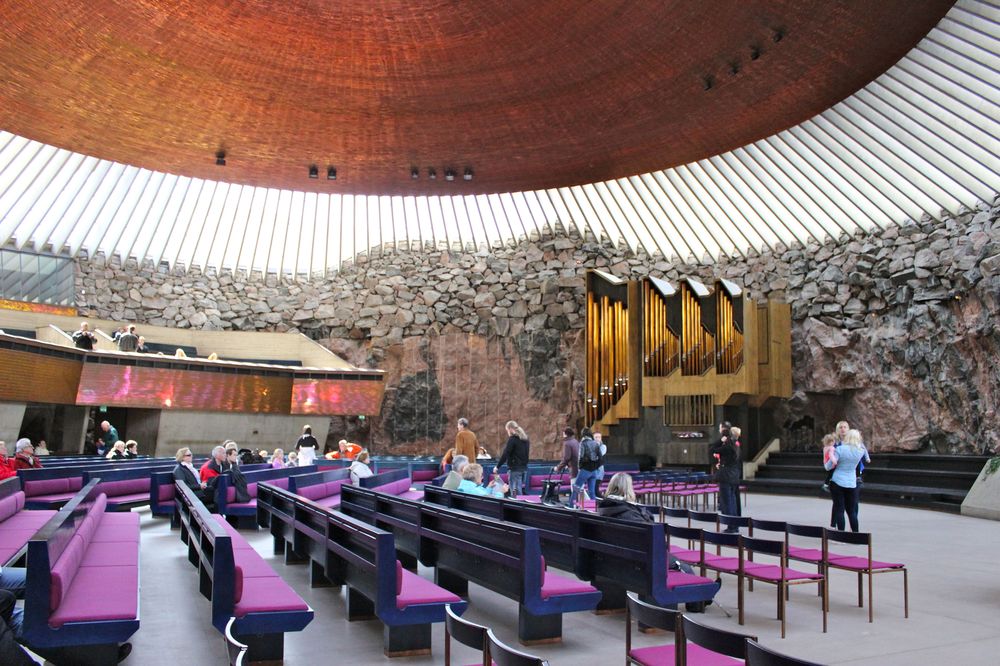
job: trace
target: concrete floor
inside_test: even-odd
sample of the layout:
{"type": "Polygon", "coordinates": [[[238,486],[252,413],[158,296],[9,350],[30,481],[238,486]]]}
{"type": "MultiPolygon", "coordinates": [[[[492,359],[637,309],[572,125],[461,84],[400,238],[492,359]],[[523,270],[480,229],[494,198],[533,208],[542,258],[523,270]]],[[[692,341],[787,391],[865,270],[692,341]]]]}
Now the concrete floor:
{"type": "MultiPolygon", "coordinates": [[[[857,607],[856,578],[847,572],[833,572],[828,634],[822,634],[819,601],[811,585],[793,590],[788,609],[787,639],[782,640],[775,614],[775,588],[764,584],[747,594],[745,632],[756,634],[765,645],[795,656],[826,664],[918,665],[943,663],[966,666],[1000,664],[1000,628],[997,621],[1000,581],[995,569],[1000,546],[1000,527],[995,522],[915,509],[862,505],[861,528],[875,535],[875,555],[878,559],[907,562],[910,572],[910,618],[903,619],[902,575],[886,573],[875,578],[875,623],[867,623],[867,611],[857,607]]],[[[141,627],[132,640],[135,649],[126,663],[145,666],[228,663],[222,636],[210,625],[209,603],[198,594],[195,570],[188,562],[177,532],[142,509],[141,576],[141,627]]],[[[273,556],[268,534],[246,532],[250,541],[315,610],[316,618],[302,633],[286,635],[286,665],[396,663],[418,665],[443,663],[443,625],[435,625],[432,657],[391,659],[382,656],[382,627],[378,621],[347,623],[343,591],[309,588],[306,566],[287,566],[273,556]]],[[[589,613],[565,614],[563,644],[530,649],[553,664],[614,664],[623,662],[625,625],[623,615],[599,616],[589,613]]],[[[829,517],[829,500],[778,496],[750,496],[747,509],[750,516],[822,525],[829,517]]],[[[494,628],[502,639],[516,646],[517,607],[512,601],[473,585],[467,618],[494,628]]],[[[701,618],[714,625],[738,631],[735,615],[736,593],[733,578],[725,575],[717,601],[701,618]],[[720,606],[734,613],[728,619],[720,606]]],[[[652,645],[671,639],[668,635],[635,635],[636,646],[652,645]]],[[[473,663],[477,657],[473,651],[457,646],[456,663],[473,663]]]]}

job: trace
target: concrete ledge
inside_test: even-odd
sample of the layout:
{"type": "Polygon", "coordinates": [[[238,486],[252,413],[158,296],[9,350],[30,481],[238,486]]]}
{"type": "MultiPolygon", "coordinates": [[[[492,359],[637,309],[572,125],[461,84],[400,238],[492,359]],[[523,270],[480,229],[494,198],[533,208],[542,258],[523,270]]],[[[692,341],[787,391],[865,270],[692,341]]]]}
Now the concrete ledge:
{"type": "Polygon", "coordinates": [[[967,495],[961,506],[961,515],[996,520],[1000,520],[1000,469],[991,474],[986,474],[991,462],[988,461],[967,495]]]}

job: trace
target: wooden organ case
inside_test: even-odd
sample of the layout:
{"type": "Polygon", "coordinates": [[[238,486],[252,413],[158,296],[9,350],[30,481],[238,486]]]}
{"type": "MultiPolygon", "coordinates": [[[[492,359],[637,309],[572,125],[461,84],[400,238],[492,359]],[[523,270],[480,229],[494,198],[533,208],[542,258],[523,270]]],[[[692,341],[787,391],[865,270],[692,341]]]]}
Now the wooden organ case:
{"type": "Polygon", "coordinates": [[[629,452],[655,454],[660,464],[704,464],[717,422],[733,407],[760,408],[770,400],[791,397],[790,308],[786,303],[752,301],[740,286],[728,280],[718,279],[711,288],[689,277],[676,285],[652,276],[633,281],[622,280],[595,269],[587,275],[586,423],[617,438],[621,424],[631,421],[628,431],[649,430],[641,439],[656,440],[656,452],[646,446],[629,452]]]}

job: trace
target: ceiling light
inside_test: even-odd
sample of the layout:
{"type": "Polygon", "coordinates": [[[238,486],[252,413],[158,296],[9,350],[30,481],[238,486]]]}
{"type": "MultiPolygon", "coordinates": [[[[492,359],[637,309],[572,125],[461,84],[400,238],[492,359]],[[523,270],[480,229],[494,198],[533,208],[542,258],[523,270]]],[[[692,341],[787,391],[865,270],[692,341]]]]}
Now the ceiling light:
{"type": "Polygon", "coordinates": [[[329,166],[327,170],[327,180],[337,180],[337,170],[334,166],[329,166]]]}
{"type": "Polygon", "coordinates": [[[226,152],[220,149],[215,155],[216,159],[216,166],[226,166],[226,152]]]}
{"type": "Polygon", "coordinates": [[[450,182],[455,180],[455,171],[449,168],[445,170],[445,180],[450,182]]]}
{"type": "Polygon", "coordinates": [[[466,167],[464,171],[463,178],[467,181],[471,181],[473,178],[473,171],[471,167],[466,167]]]}
{"type": "Polygon", "coordinates": [[[314,164],[310,166],[308,172],[308,177],[311,179],[318,179],[318,167],[314,164]]]}
{"type": "Polygon", "coordinates": [[[436,180],[437,176],[436,169],[434,168],[428,168],[428,178],[431,180],[436,180]]]}
{"type": "Polygon", "coordinates": [[[703,85],[703,89],[707,91],[713,87],[713,78],[707,75],[702,78],[703,85]]]}
{"type": "Polygon", "coordinates": [[[411,179],[416,180],[418,180],[420,176],[418,167],[411,167],[410,173],[411,177],[411,179]]]}
{"type": "Polygon", "coordinates": [[[757,60],[761,54],[761,50],[759,46],[754,45],[750,47],[750,56],[751,60],[757,60]]]}

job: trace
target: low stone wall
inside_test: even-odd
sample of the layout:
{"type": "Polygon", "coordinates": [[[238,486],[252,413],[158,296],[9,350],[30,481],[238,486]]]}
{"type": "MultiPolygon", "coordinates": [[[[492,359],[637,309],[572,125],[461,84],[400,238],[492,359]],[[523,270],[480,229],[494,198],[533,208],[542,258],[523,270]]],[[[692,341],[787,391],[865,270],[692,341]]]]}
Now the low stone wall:
{"type": "MultiPolygon", "coordinates": [[[[503,440],[502,423],[511,418],[518,420],[547,455],[557,454],[560,428],[579,419],[583,392],[584,271],[596,267],[626,279],[650,274],[673,281],[690,276],[708,283],[721,276],[744,286],[753,296],[787,300],[793,308],[794,397],[780,407],[786,428],[781,439],[793,447],[814,447],[817,436],[843,417],[860,427],[874,449],[971,452],[1000,443],[994,427],[1000,377],[994,361],[1000,348],[997,320],[1000,290],[1000,208],[995,201],[953,217],[923,220],[821,244],[799,245],[708,265],[681,264],[557,231],[515,245],[472,251],[379,249],[344,266],[337,274],[304,282],[267,276],[159,268],[98,258],[78,261],[77,300],[83,314],[142,323],[211,329],[302,331],[356,364],[388,371],[388,388],[381,416],[363,425],[377,451],[441,451],[454,439],[454,420],[466,415],[492,450],[503,440]]],[[[340,438],[336,423],[330,436],[340,438]]]]}

